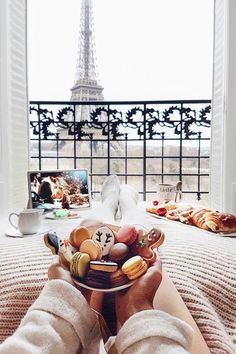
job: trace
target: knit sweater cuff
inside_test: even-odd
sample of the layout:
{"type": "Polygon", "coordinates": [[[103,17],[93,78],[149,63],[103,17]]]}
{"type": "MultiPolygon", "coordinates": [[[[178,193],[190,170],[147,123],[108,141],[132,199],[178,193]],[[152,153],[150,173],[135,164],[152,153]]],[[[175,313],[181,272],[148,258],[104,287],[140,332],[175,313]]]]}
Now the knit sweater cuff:
{"type": "Polygon", "coordinates": [[[48,312],[61,318],[62,318],[71,324],[80,339],[82,346],[85,347],[90,343],[91,336],[95,335],[95,332],[99,332],[99,327],[96,314],[90,308],[80,291],[70,284],[62,280],[50,280],[43,289],[39,297],[29,309],[28,311],[38,310],[48,312]]]}
{"type": "Polygon", "coordinates": [[[177,343],[187,350],[190,350],[193,334],[193,329],[189,325],[182,321],[164,312],[157,310],[145,310],[137,313],[128,319],[123,326],[119,332],[116,339],[116,346],[119,352],[124,352],[122,351],[137,342],[150,337],[163,337],[177,343]]]}

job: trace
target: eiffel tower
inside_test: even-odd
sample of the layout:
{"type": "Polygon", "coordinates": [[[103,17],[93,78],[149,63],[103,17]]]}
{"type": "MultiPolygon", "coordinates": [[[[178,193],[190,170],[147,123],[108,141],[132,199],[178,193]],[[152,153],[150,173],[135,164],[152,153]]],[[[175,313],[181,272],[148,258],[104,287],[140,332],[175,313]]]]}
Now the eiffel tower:
{"type": "MultiPolygon", "coordinates": [[[[97,71],[96,69],[95,46],[93,23],[92,0],[82,0],[81,3],[80,31],[79,36],[79,41],[77,58],[76,73],[74,85],[71,89],[71,101],[104,101],[103,92],[103,87],[99,85],[97,71]]],[[[86,106],[81,106],[82,109],[80,113],[80,116],[86,113],[84,108],[90,109],[86,106]]],[[[77,113],[77,119],[79,118],[77,113]]]]}

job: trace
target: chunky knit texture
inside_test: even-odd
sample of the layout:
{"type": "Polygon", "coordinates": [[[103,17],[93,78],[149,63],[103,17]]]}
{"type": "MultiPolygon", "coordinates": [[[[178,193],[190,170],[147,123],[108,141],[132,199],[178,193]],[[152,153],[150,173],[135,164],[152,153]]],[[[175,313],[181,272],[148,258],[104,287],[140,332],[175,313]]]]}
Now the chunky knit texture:
{"type": "MultiPolygon", "coordinates": [[[[149,219],[151,224],[160,227],[166,235],[166,239],[160,250],[161,257],[164,265],[190,311],[213,354],[236,353],[236,238],[222,237],[174,222],[161,220],[145,215],[145,220],[149,219]]],[[[19,239],[3,237],[0,240],[0,342],[12,334],[29,307],[37,298],[47,279],[47,269],[51,261],[50,251],[45,247],[42,236],[32,236],[19,239]]],[[[64,222],[59,225],[55,223],[54,225],[59,231],[63,228],[68,230],[73,229],[74,225],[64,222]]]]}

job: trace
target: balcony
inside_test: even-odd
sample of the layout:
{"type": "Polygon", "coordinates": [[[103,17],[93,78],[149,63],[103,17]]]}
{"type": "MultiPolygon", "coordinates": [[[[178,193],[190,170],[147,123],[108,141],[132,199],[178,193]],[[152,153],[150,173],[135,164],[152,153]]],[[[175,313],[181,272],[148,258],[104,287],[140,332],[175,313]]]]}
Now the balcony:
{"type": "Polygon", "coordinates": [[[131,184],[139,191],[141,201],[155,199],[156,183],[176,183],[182,180],[182,187],[185,200],[208,200],[209,192],[209,168],[211,121],[211,100],[178,100],[176,101],[105,101],[87,102],[30,101],[30,158],[32,170],[44,170],[86,168],[89,170],[92,195],[95,200],[99,193],[105,175],[117,174],[121,182],[131,184]]]}

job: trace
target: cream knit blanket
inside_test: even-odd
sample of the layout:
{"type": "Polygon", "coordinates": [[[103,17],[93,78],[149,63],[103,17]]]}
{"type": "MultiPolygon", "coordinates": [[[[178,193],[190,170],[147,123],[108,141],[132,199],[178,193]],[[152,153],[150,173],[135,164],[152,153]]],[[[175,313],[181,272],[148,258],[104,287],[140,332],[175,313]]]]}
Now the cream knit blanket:
{"type": "MultiPolygon", "coordinates": [[[[236,353],[236,238],[222,237],[215,235],[209,235],[198,229],[194,229],[177,223],[165,222],[150,217],[150,223],[160,226],[167,236],[164,245],[160,248],[161,258],[169,274],[196,322],[212,353],[236,353]]],[[[47,269],[51,259],[51,254],[44,244],[42,236],[32,236],[18,239],[4,237],[0,239],[0,342],[12,334],[29,307],[37,298],[47,279],[47,269]]]]}

